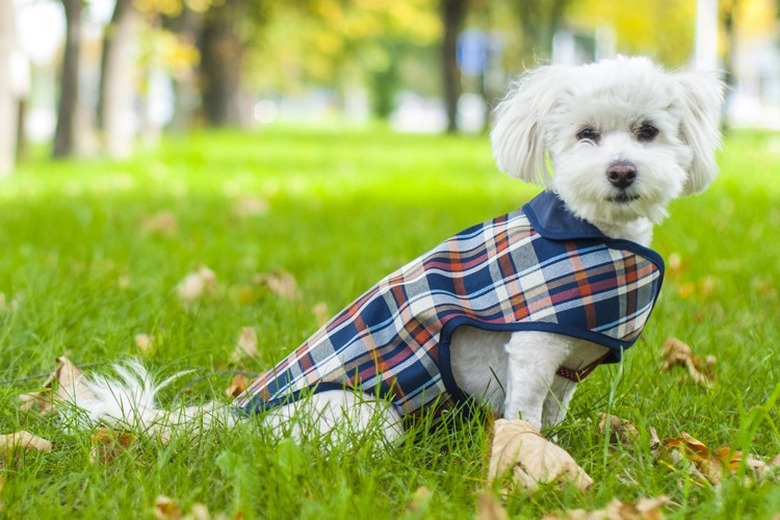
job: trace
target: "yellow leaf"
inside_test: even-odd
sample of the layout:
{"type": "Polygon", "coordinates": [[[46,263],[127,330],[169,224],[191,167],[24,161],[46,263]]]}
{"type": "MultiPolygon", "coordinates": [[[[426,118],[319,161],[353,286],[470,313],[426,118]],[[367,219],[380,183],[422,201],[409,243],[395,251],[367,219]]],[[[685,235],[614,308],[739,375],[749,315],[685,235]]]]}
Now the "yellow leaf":
{"type": "Polygon", "coordinates": [[[540,483],[556,482],[560,484],[572,483],[579,489],[584,491],[592,485],[593,481],[565,450],[543,438],[539,432],[528,423],[520,420],[510,420],[500,419],[495,422],[495,426],[487,481],[492,482],[509,474],[511,478],[511,483],[521,490],[535,491],[540,483]]]}

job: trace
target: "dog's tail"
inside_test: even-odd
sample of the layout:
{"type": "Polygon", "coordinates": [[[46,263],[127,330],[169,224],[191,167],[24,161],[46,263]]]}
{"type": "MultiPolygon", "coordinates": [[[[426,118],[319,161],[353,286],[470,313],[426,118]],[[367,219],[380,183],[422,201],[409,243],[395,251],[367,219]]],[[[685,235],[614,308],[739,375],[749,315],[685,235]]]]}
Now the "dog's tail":
{"type": "Polygon", "coordinates": [[[92,428],[98,425],[143,432],[166,441],[178,432],[197,434],[205,429],[234,423],[235,419],[228,406],[213,401],[204,405],[186,407],[175,404],[168,409],[161,408],[158,403],[158,393],[172,382],[191,371],[180,372],[158,383],[137,359],[113,365],[116,378],[94,375],[81,375],[75,382],[73,387],[64,389],[65,400],[69,406],[64,407],[64,414],[69,420],[70,425],[80,429],[92,428]]]}

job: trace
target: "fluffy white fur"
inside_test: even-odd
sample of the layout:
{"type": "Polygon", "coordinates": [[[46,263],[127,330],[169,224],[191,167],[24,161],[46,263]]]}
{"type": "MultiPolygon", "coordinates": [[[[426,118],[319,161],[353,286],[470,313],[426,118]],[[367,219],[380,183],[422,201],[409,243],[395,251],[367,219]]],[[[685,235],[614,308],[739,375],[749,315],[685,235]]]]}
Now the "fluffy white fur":
{"type": "MultiPolygon", "coordinates": [[[[720,140],[718,125],[723,86],[713,74],[667,73],[646,58],[619,58],[582,66],[545,66],[522,75],[497,108],[491,138],[497,165],[506,173],[556,192],[574,214],[594,224],[606,235],[649,245],[653,225],[665,218],[667,205],[673,198],[702,191],[716,176],[715,152],[720,140]]],[[[555,425],[563,419],[577,385],[554,374],[560,366],[578,369],[602,357],[605,348],[582,340],[540,332],[493,333],[463,326],[455,332],[452,342],[452,368],[457,383],[468,394],[484,402],[507,419],[522,418],[538,427],[555,425]]],[[[157,409],[155,394],[166,382],[155,384],[141,365],[133,364],[117,367],[119,379],[81,379],[89,397],[74,398],[75,404],[84,411],[89,422],[138,425],[166,437],[182,424],[197,421],[199,426],[237,421],[229,408],[215,405],[169,411],[157,409]]],[[[310,400],[272,410],[266,420],[282,429],[294,416],[303,414],[314,419],[314,427],[324,433],[345,422],[358,429],[379,423],[390,441],[402,433],[401,419],[393,407],[374,398],[343,391],[330,391],[317,394],[310,400]]],[[[299,437],[304,433],[293,428],[292,435],[299,437]]]]}

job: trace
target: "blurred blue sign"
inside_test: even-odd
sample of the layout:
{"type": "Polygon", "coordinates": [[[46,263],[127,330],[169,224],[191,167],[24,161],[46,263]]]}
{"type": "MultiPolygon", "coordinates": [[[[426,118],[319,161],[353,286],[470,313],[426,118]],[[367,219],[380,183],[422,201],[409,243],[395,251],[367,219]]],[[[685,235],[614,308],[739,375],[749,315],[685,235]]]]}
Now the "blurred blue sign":
{"type": "Polygon", "coordinates": [[[457,64],[463,74],[470,76],[480,76],[485,73],[490,63],[493,56],[497,56],[500,53],[501,47],[500,41],[495,33],[489,33],[477,30],[466,30],[461,33],[458,39],[456,54],[457,64]]]}

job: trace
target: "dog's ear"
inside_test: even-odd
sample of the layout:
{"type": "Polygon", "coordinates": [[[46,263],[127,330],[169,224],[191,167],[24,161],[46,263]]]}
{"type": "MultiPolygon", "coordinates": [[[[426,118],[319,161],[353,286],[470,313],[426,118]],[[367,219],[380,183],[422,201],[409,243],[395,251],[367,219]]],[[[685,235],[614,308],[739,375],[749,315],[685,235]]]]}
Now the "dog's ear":
{"type": "Polygon", "coordinates": [[[493,153],[499,168],[509,175],[545,186],[550,178],[550,172],[548,168],[545,142],[546,120],[558,102],[559,94],[566,84],[562,66],[544,66],[532,71],[527,72],[511,86],[507,94],[494,111],[494,124],[491,134],[493,153]]]}
{"type": "Polygon", "coordinates": [[[686,195],[695,194],[705,189],[714,179],[717,173],[715,154],[720,145],[720,121],[724,89],[723,82],[713,73],[682,73],[677,75],[676,79],[682,93],[683,116],[680,128],[682,138],[691,148],[693,152],[692,162],[683,192],[686,195]]]}

